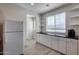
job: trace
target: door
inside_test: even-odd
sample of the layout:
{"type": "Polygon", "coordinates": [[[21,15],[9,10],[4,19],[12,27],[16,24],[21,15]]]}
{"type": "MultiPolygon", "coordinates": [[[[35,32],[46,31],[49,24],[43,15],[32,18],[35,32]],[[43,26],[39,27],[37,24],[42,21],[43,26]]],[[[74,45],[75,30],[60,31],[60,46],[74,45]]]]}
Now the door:
{"type": "Polygon", "coordinates": [[[50,36],[42,34],[41,36],[42,38],[41,42],[42,40],[42,44],[43,44],[49,47],[51,46],[51,42],[50,44],[51,40],[50,42],[50,36]]]}
{"type": "Polygon", "coordinates": [[[67,54],[70,55],[77,55],[77,40],[73,39],[67,39],[67,54]]]}
{"type": "Polygon", "coordinates": [[[0,23],[0,55],[4,54],[3,53],[3,27],[0,23]]]}
{"type": "Polygon", "coordinates": [[[26,33],[27,39],[33,39],[33,38],[35,34],[34,35],[35,31],[35,18],[30,16],[27,16],[26,21],[26,33]]]}
{"type": "Polygon", "coordinates": [[[44,41],[45,43],[44,44],[49,47],[51,47],[51,38],[52,36],[45,35],[44,41]]]}
{"type": "Polygon", "coordinates": [[[51,45],[52,49],[58,50],[58,38],[53,36],[51,40],[51,45]]]}
{"type": "Polygon", "coordinates": [[[79,56],[79,40],[77,41],[78,45],[77,48],[78,46],[78,51],[77,49],[78,53],[79,56]]]}
{"type": "Polygon", "coordinates": [[[4,52],[5,55],[18,55],[22,53],[23,47],[22,49],[23,45],[23,36],[22,38],[23,34],[21,32],[18,32],[14,33],[5,33],[4,36],[5,34],[5,39],[4,52]]]}
{"type": "Polygon", "coordinates": [[[50,41],[51,36],[46,35],[42,34],[37,34],[37,41],[40,43],[45,45],[46,46],[51,47],[51,39],[50,41]]]}
{"type": "Polygon", "coordinates": [[[45,44],[45,36],[43,34],[39,34],[39,41],[41,44],[45,44]]]}
{"type": "Polygon", "coordinates": [[[58,50],[63,53],[66,54],[66,40],[68,39],[64,38],[60,38],[59,36],[59,39],[58,50]]]}

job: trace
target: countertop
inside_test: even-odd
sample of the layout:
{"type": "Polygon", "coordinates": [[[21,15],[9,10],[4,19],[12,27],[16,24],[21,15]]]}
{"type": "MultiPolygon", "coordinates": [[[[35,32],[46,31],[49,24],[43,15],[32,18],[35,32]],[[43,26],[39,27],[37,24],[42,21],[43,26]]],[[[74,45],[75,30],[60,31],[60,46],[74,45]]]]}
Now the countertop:
{"type": "MultiPolygon", "coordinates": [[[[38,32],[36,33],[41,34],[51,36],[60,37],[65,38],[69,38],[67,36],[63,36],[51,34],[42,32],[38,32]]],[[[73,39],[78,40],[78,37],[74,37],[76,38],[70,38],[68,39],[73,39]]]]}

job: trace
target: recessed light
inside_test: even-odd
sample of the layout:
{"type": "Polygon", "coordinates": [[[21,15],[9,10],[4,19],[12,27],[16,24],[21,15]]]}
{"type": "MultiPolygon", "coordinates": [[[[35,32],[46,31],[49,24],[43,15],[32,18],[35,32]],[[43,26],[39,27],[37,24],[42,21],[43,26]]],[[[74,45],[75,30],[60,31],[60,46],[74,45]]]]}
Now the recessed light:
{"type": "Polygon", "coordinates": [[[34,5],[34,3],[31,3],[31,5],[34,5]]]}

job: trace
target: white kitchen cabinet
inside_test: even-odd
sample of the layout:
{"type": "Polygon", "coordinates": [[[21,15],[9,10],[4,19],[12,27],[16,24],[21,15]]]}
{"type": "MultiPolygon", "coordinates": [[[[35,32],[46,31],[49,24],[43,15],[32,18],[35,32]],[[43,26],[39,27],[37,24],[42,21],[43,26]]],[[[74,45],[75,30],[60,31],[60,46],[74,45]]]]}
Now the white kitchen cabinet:
{"type": "Polygon", "coordinates": [[[78,50],[78,56],[79,54],[79,39],[78,42],[78,47],[77,45],[78,49],[77,52],[78,50]]]}
{"type": "Polygon", "coordinates": [[[79,40],[66,38],[60,37],[52,36],[41,34],[37,34],[37,41],[42,44],[56,50],[62,53],[69,55],[77,55],[78,54],[79,56],[79,40]]]}
{"type": "Polygon", "coordinates": [[[52,36],[51,43],[51,48],[57,50],[58,50],[58,39],[56,37],[52,36]]]}
{"type": "Polygon", "coordinates": [[[66,54],[66,38],[61,38],[61,37],[57,40],[59,40],[58,43],[58,51],[62,52],[62,53],[66,54]]]}
{"type": "Polygon", "coordinates": [[[45,44],[44,40],[45,42],[45,36],[41,34],[39,36],[39,42],[43,44],[45,44]]]}
{"type": "Polygon", "coordinates": [[[45,43],[44,44],[49,47],[51,47],[51,36],[45,35],[45,40],[44,38],[45,42],[44,40],[45,43]]]}
{"type": "Polygon", "coordinates": [[[37,34],[36,37],[36,41],[39,42],[40,40],[40,34],[37,34]]]}
{"type": "Polygon", "coordinates": [[[37,34],[37,42],[42,43],[43,45],[44,41],[44,36],[41,34],[37,34]]]}
{"type": "Polygon", "coordinates": [[[50,44],[50,39],[48,35],[40,35],[40,42],[45,45],[49,47],[51,43],[50,44]]]}
{"type": "Polygon", "coordinates": [[[44,35],[40,34],[39,37],[38,41],[40,42],[38,43],[41,43],[49,47],[51,45],[50,41],[51,43],[49,36],[48,35],[44,35]]]}
{"type": "Polygon", "coordinates": [[[67,39],[67,54],[70,55],[77,55],[77,40],[73,39],[67,39]]]}

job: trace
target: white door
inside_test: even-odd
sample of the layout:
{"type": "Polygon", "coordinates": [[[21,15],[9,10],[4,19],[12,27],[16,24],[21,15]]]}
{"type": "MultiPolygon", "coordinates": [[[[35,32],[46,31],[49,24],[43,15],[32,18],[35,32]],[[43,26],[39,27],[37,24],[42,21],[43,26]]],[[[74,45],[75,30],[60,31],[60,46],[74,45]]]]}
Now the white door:
{"type": "Polygon", "coordinates": [[[53,36],[51,40],[51,46],[53,49],[58,50],[58,38],[57,38],[53,36]]]}
{"type": "Polygon", "coordinates": [[[35,18],[30,16],[27,16],[26,21],[26,37],[27,35],[26,39],[32,39],[34,34],[35,28],[35,18]]]}
{"type": "Polygon", "coordinates": [[[59,39],[58,50],[63,53],[66,54],[66,38],[60,38],[59,36],[59,39]]]}
{"type": "Polygon", "coordinates": [[[79,54],[79,40],[77,41],[78,43],[78,51],[77,49],[78,52],[78,56],[79,54]]]}
{"type": "Polygon", "coordinates": [[[39,34],[39,41],[41,44],[45,44],[45,35],[41,34],[39,34]]]}
{"type": "Polygon", "coordinates": [[[51,47],[51,43],[50,36],[42,34],[37,34],[37,41],[42,44],[47,45],[45,46],[51,47]]]}
{"type": "Polygon", "coordinates": [[[4,33],[5,37],[4,50],[4,54],[9,55],[14,55],[19,54],[18,50],[19,52],[18,47],[19,36],[20,38],[19,33],[4,33]]]}
{"type": "Polygon", "coordinates": [[[36,38],[37,42],[40,42],[40,36],[38,32],[36,38]]]}
{"type": "Polygon", "coordinates": [[[46,35],[43,35],[43,39],[42,39],[44,43],[43,44],[49,47],[51,46],[51,43],[50,36],[46,35]]]}
{"type": "Polygon", "coordinates": [[[18,50],[18,52],[17,50],[18,54],[23,54],[23,32],[18,32],[17,34],[19,35],[17,45],[18,43],[18,48],[17,46],[18,50]]]}
{"type": "Polygon", "coordinates": [[[67,39],[67,54],[70,55],[77,55],[77,40],[73,39],[67,39]]]}

